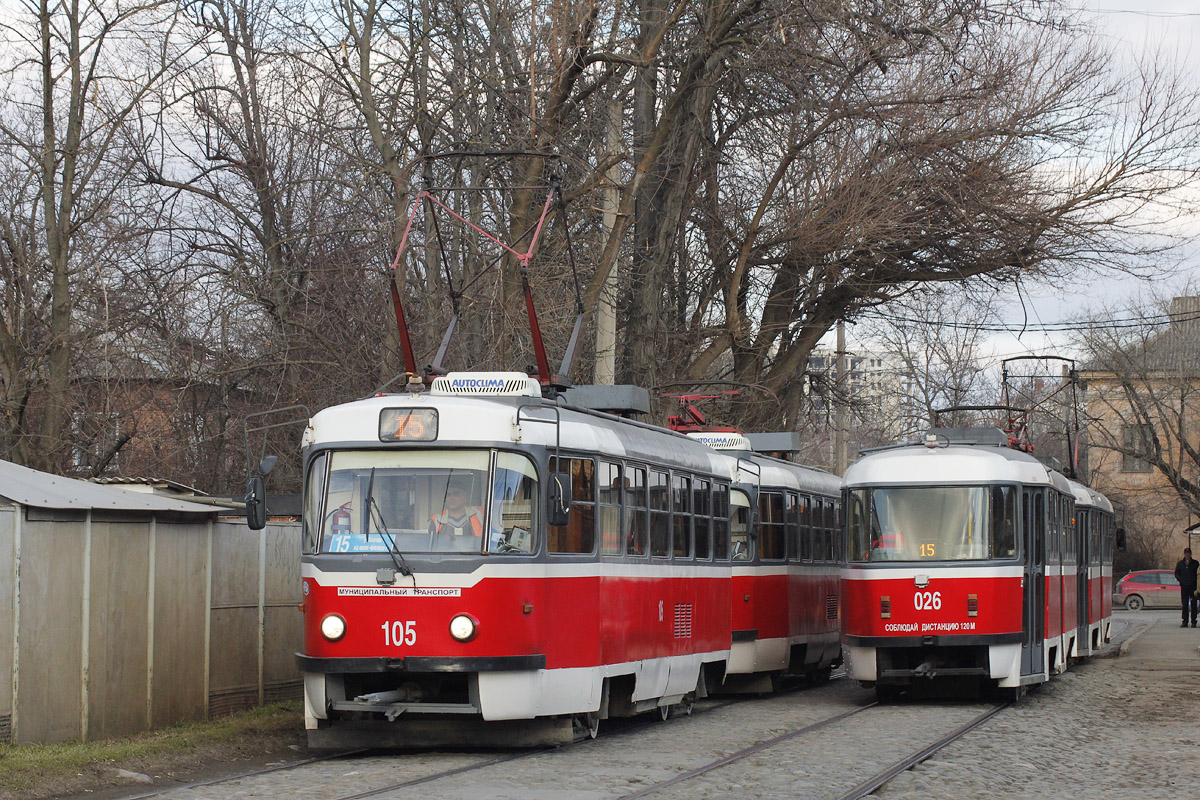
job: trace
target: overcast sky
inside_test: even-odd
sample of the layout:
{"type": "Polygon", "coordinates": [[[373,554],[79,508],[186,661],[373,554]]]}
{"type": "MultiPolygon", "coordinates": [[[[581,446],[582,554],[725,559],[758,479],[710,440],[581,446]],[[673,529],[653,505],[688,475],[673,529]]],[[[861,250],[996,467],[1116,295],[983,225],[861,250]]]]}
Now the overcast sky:
{"type": "MultiPolygon", "coordinates": [[[[1200,7],[1192,0],[1080,0],[1077,6],[1095,19],[1099,31],[1122,51],[1130,61],[1147,52],[1160,51],[1180,61],[1200,81],[1200,7]]],[[[1181,286],[1198,271],[1192,266],[1200,260],[1200,246],[1186,245],[1175,255],[1178,264],[1173,275],[1151,287],[1144,281],[1115,275],[1082,280],[1073,291],[1028,284],[1024,305],[1014,297],[1003,305],[1003,322],[1019,326],[1024,321],[1049,324],[1066,320],[1085,309],[1096,309],[1127,300],[1152,288],[1169,291],[1181,286]]],[[[993,338],[992,343],[998,357],[1044,352],[1064,343],[1064,338],[1026,332],[1023,336],[1000,334],[993,338]]],[[[1184,229],[1200,235],[1200,217],[1183,221],[1184,229]]]]}

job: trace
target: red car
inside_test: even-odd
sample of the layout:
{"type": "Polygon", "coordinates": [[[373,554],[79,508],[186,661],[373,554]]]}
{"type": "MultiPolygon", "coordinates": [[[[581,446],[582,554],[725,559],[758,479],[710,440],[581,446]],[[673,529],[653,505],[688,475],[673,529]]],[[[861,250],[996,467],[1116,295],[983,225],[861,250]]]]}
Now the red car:
{"type": "Polygon", "coordinates": [[[1180,607],[1180,586],[1172,571],[1163,570],[1147,570],[1126,574],[1116,585],[1114,593],[1114,605],[1121,604],[1128,610],[1138,610],[1144,607],[1180,607]]]}

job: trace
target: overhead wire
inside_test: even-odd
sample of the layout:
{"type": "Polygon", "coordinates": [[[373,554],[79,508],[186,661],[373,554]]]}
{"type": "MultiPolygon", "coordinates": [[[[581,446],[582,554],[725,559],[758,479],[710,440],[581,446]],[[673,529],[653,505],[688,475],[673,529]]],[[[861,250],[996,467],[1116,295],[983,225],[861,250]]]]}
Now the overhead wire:
{"type": "Polygon", "coordinates": [[[1012,325],[944,320],[928,320],[875,310],[862,312],[859,316],[876,318],[891,322],[925,324],[956,329],[1003,333],[1019,333],[1029,331],[1046,333],[1082,331],[1099,328],[1123,329],[1145,327],[1200,320],[1200,312],[1184,312],[1102,320],[1065,321],[1048,323],[1012,325]]]}

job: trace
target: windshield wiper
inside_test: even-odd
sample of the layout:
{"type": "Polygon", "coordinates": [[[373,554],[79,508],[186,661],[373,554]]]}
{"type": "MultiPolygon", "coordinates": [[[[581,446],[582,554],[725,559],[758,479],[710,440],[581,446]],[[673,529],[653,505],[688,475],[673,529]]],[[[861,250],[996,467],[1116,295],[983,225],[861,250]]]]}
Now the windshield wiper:
{"type": "Polygon", "coordinates": [[[370,524],[375,524],[379,531],[381,537],[387,541],[389,554],[398,571],[403,575],[412,578],[414,590],[417,586],[414,573],[402,554],[398,551],[393,538],[388,531],[388,527],[380,509],[373,495],[373,486],[376,468],[372,466],[366,493],[365,501],[368,511],[368,524],[367,535],[369,540],[370,524]]]}

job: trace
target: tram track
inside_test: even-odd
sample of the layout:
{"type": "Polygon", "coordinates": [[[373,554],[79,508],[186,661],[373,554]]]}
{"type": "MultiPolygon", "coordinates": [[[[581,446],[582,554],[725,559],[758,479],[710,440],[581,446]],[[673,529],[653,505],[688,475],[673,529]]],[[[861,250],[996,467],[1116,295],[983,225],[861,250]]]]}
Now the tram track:
{"type": "Polygon", "coordinates": [[[997,705],[933,743],[911,755],[897,761],[856,786],[848,792],[840,796],[837,800],[859,800],[873,793],[894,777],[926,760],[950,744],[974,730],[1010,706],[1013,702],[1004,702],[997,705]]]}
{"type": "Polygon", "coordinates": [[[707,773],[734,763],[754,754],[800,736],[820,729],[841,721],[878,705],[877,701],[824,719],[746,748],[670,779],[620,797],[619,800],[635,800],[699,777],[707,773]]]}
{"type": "MultiPolygon", "coordinates": [[[[381,786],[348,795],[339,795],[328,800],[359,800],[393,791],[436,781],[544,754],[560,748],[586,745],[591,739],[585,738],[572,744],[538,748],[511,753],[381,786]]],[[[278,764],[204,780],[163,787],[133,795],[122,796],[119,800],[147,800],[180,791],[186,791],[225,784],[269,774],[287,771],[325,762],[379,752],[368,749],[355,749],[316,756],[285,764],[278,764]]],[[[666,722],[651,714],[627,723],[601,730],[596,739],[635,733],[666,722]]],[[[698,716],[745,702],[748,698],[735,696],[730,698],[708,703],[685,714],[674,712],[669,719],[698,716]]],[[[800,683],[771,694],[767,699],[791,694],[815,686],[810,683],[800,683]]],[[[844,678],[845,670],[832,673],[831,678],[844,678]]]]}
{"type": "MultiPolygon", "coordinates": [[[[632,793],[621,796],[618,800],[637,800],[698,778],[713,771],[730,765],[788,741],[819,730],[869,710],[882,707],[880,703],[873,702],[818,721],[743,749],[674,777],[632,793]]],[[[894,777],[926,760],[948,745],[974,730],[1011,705],[1011,701],[996,705],[927,746],[894,762],[857,785],[848,792],[839,796],[838,800],[861,800],[877,790],[894,777]]]]}

